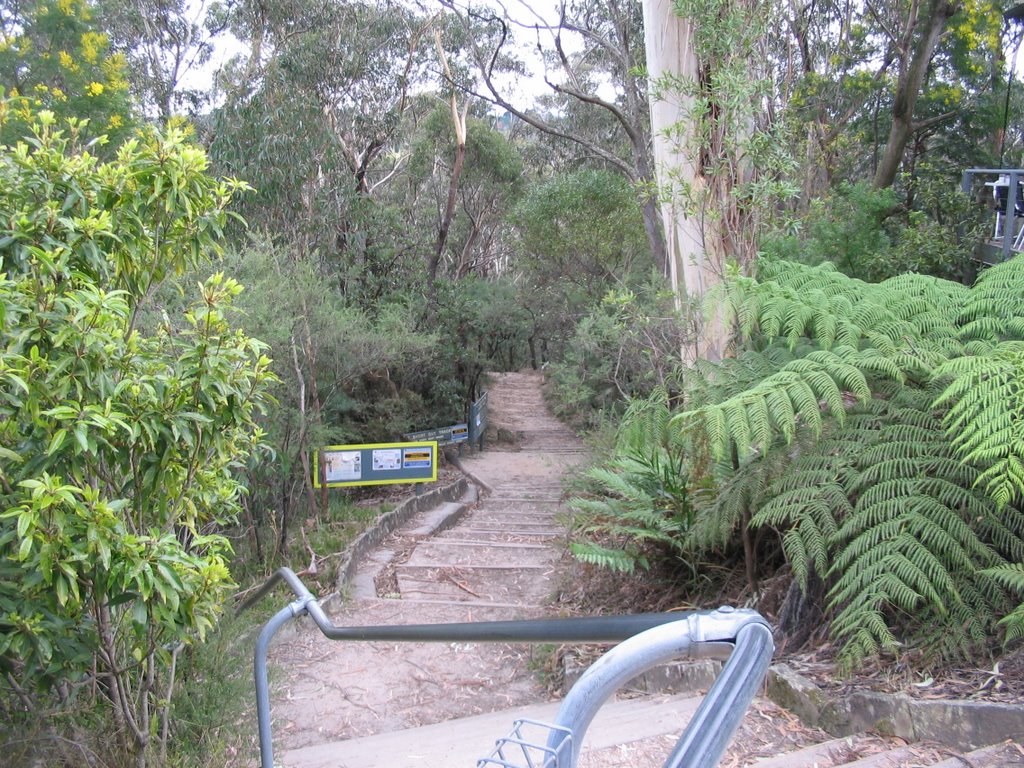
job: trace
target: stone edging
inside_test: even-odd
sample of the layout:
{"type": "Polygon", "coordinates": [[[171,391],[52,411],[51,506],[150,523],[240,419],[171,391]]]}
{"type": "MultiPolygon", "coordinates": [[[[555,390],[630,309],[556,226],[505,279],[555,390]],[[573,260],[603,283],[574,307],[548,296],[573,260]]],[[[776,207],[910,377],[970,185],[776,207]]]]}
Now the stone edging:
{"type": "Polygon", "coordinates": [[[796,715],[807,725],[821,728],[837,738],[867,730],[874,730],[910,741],[934,741],[960,750],[979,748],[1011,739],[1018,742],[1024,740],[1024,706],[992,702],[962,700],[916,699],[904,694],[892,694],[863,691],[839,697],[831,697],[810,680],[781,662],[769,668],[766,686],[768,698],[796,715]]]}
{"type": "Polygon", "coordinates": [[[469,486],[469,481],[464,477],[444,487],[435,489],[426,493],[408,498],[393,510],[380,516],[373,525],[361,534],[350,544],[336,570],[336,589],[338,594],[344,594],[351,583],[360,560],[372,549],[381,543],[386,536],[408,521],[418,513],[444,503],[454,502],[465,494],[469,486]]]}

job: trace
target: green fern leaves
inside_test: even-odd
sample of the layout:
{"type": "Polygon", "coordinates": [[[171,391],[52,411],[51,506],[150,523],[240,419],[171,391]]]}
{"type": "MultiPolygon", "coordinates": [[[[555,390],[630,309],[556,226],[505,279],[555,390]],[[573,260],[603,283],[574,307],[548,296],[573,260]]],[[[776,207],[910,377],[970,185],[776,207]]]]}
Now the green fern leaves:
{"type": "Polygon", "coordinates": [[[603,535],[577,550],[581,558],[621,568],[639,565],[654,543],[690,561],[709,550],[738,552],[741,540],[749,584],[756,586],[756,559],[781,547],[799,583],[807,588],[812,577],[825,580],[831,634],[841,647],[840,660],[850,667],[873,653],[912,650],[934,660],[962,658],[1003,630],[1008,640],[1024,635],[1024,575],[1024,343],[1024,256],[985,271],[974,287],[909,273],[875,285],[851,279],[831,268],[762,260],[757,278],[734,276],[713,295],[737,334],[737,357],[712,364],[702,361],[684,374],[677,400],[685,405],[674,416],[666,392],[631,409],[615,462],[593,474],[595,497],[574,502],[584,529],[603,535]],[[680,517],[666,501],[675,493],[687,503],[680,517]],[[706,489],[690,494],[682,478],[706,489]],[[680,477],[676,483],[665,473],[678,465],[680,477]]]}
{"type": "Polygon", "coordinates": [[[570,551],[581,561],[622,572],[648,567],[647,552],[654,548],[681,555],[688,530],[693,523],[694,509],[690,497],[689,481],[677,432],[669,428],[668,392],[661,388],[649,399],[635,402],[628,411],[619,438],[619,454],[605,466],[590,468],[585,475],[589,483],[589,495],[574,498],[568,503],[574,514],[574,539],[570,544],[570,551]]]}
{"type": "Polygon", "coordinates": [[[1024,495],[1024,342],[1008,341],[997,345],[989,355],[957,358],[940,367],[935,374],[940,377],[952,376],[952,381],[935,401],[936,406],[950,406],[944,421],[948,434],[965,461],[988,467],[976,481],[984,486],[987,494],[1001,507],[1024,495]]]}
{"type": "Polygon", "coordinates": [[[740,459],[719,481],[717,499],[702,511],[715,512],[724,526],[736,526],[729,500],[739,482],[749,487],[755,474],[768,488],[744,497],[755,502],[751,526],[776,530],[796,578],[805,586],[812,572],[826,577],[833,637],[841,643],[844,663],[854,664],[867,655],[914,646],[936,657],[957,658],[988,639],[1001,616],[1008,637],[1024,636],[1024,605],[1014,610],[1011,593],[1023,594],[1024,516],[1016,507],[1024,496],[1024,257],[987,270],[973,288],[921,275],[902,275],[876,285],[849,279],[828,266],[810,267],[784,262],[763,262],[758,279],[735,278],[717,294],[736,328],[744,354],[704,372],[691,400],[695,405],[674,420],[692,435],[703,435],[715,456],[740,459]],[[762,376],[748,383],[737,370],[759,371],[762,376]],[[788,447],[797,436],[811,437],[796,450],[788,447]]]}

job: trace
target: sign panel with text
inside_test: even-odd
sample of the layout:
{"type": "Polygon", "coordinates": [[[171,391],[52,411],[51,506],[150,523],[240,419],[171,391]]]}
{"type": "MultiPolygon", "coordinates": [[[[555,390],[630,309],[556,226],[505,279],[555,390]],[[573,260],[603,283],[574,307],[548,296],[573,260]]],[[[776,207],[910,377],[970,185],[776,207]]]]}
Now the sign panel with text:
{"type": "Polygon", "coordinates": [[[431,440],[417,440],[412,442],[329,446],[313,451],[314,483],[315,488],[431,482],[437,480],[437,466],[438,442],[431,440]]]}
{"type": "Polygon", "coordinates": [[[467,441],[469,438],[469,428],[468,423],[464,423],[428,430],[424,430],[406,434],[405,439],[412,441],[435,441],[440,445],[445,445],[454,444],[467,441]]]}

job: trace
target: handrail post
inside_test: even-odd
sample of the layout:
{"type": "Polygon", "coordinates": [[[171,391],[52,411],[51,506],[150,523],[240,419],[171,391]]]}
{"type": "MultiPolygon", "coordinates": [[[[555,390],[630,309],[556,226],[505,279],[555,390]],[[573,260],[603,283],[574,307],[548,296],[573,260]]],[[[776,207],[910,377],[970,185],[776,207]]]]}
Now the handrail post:
{"type": "Polygon", "coordinates": [[[270,643],[276,633],[285,623],[306,612],[307,604],[314,598],[310,596],[300,598],[277,612],[264,626],[258,635],[254,657],[254,671],[261,764],[261,768],[274,768],[268,673],[267,668],[267,657],[270,643]]]}
{"type": "Polygon", "coordinates": [[[715,682],[704,698],[666,762],[662,768],[712,768],[718,764],[763,680],[774,651],[774,644],[771,631],[765,623],[753,622],[742,627],[737,634],[734,649],[715,682]]]}
{"type": "Polygon", "coordinates": [[[568,693],[553,723],[558,729],[550,734],[546,747],[557,753],[570,732],[573,736],[569,768],[577,766],[585,733],[602,705],[620,687],[630,679],[661,663],[685,656],[692,658],[716,658],[725,660],[724,668],[679,742],[685,763],[665,763],[666,768],[710,768],[716,764],[762,680],[774,648],[771,633],[761,616],[752,610],[737,610],[726,606],[714,611],[691,614],[686,620],[654,628],[632,636],[609,651],[590,667],[568,693]],[[716,733],[704,732],[703,720],[712,720],[716,733]],[[761,630],[752,636],[751,627],[761,630]]]}

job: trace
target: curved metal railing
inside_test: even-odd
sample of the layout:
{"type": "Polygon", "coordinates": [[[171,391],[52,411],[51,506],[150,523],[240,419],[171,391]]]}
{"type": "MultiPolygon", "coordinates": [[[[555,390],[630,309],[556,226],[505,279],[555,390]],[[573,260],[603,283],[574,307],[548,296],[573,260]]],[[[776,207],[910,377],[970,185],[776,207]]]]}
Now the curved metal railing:
{"type": "Polygon", "coordinates": [[[663,768],[713,768],[721,757],[762,680],[774,650],[770,628],[757,612],[724,607],[713,611],[577,618],[407,625],[340,627],[333,624],[319,603],[292,570],[282,567],[238,609],[240,613],[259,601],[283,581],[297,598],[272,616],[258,635],[254,657],[254,667],[261,762],[262,768],[274,768],[267,662],[270,641],[286,622],[307,614],[326,638],[334,640],[410,642],[525,642],[529,643],[612,642],[621,643],[592,665],[568,693],[543,746],[523,743],[515,734],[498,742],[491,757],[482,759],[477,766],[518,766],[505,752],[522,749],[528,765],[549,768],[575,768],[585,731],[604,702],[628,680],[657,665],[682,656],[725,659],[724,668],[687,727],[663,768]],[[535,763],[527,748],[539,750],[543,757],[535,763]]]}

